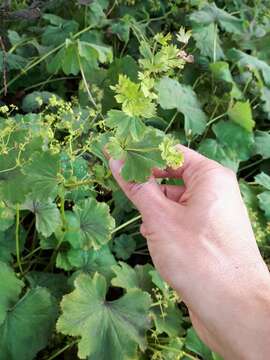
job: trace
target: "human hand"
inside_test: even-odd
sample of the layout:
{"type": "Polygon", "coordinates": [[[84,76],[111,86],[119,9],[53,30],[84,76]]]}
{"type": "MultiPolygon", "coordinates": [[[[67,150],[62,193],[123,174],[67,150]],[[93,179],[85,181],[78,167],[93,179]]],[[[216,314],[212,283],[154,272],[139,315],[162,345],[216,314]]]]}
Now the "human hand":
{"type": "Polygon", "coordinates": [[[189,310],[192,322],[202,340],[211,348],[228,360],[264,360],[270,358],[270,275],[259,252],[245,206],[242,199],[235,174],[230,170],[183,146],[179,145],[185,156],[185,164],[177,170],[162,171],[155,169],[152,176],[147,183],[141,184],[128,183],[123,180],[120,174],[122,162],[110,159],[111,171],[121,188],[142,214],[141,234],[146,238],[153,262],[160,274],[181,296],[189,310]],[[183,178],[185,186],[158,185],[155,178],[183,178]]]}

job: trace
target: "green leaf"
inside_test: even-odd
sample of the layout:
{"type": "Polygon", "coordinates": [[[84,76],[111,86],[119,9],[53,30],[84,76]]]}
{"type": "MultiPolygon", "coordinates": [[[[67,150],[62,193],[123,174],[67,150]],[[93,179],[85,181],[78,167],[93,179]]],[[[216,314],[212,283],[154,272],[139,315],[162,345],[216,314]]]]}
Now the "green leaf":
{"type": "Polygon", "coordinates": [[[80,71],[79,56],[78,51],[77,42],[72,42],[70,40],[66,41],[66,46],[61,60],[63,72],[67,75],[77,75],[80,71]]]}
{"type": "Polygon", "coordinates": [[[206,26],[198,25],[193,25],[192,30],[193,37],[196,42],[196,46],[200,51],[201,54],[209,58],[213,61],[224,59],[225,57],[223,50],[221,46],[221,41],[219,36],[219,32],[217,27],[214,23],[210,23],[210,24],[206,26]]]}
{"type": "Polygon", "coordinates": [[[30,271],[26,276],[27,280],[29,283],[31,288],[33,289],[39,287],[47,288],[50,292],[56,299],[60,300],[64,294],[65,294],[69,291],[69,287],[67,283],[67,277],[63,274],[57,274],[44,272],[34,271],[30,271]]]}
{"type": "Polygon", "coordinates": [[[92,278],[84,274],[80,274],[75,281],[75,289],[72,293],[65,296],[61,302],[62,314],[57,323],[57,330],[66,335],[74,336],[80,338],[78,345],[78,357],[81,359],[88,357],[88,360],[108,360],[108,353],[111,360],[123,360],[135,357],[138,344],[142,350],[146,347],[145,336],[145,332],[149,327],[148,311],[151,303],[150,296],[140,290],[136,289],[128,291],[126,295],[115,301],[105,301],[107,285],[103,276],[97,274],[92,278]]]}
{"type": "Polygon", "coordinates": [[[222,145],[226,146],[237,154],[238,160],[243,161],[248,160],[252,155],[254,147],[254,138],[253,134],[247,131],[240,126],[230,121],[221,121],[212,127],[215,134],[217,138],[222,145]]]}
{"type": "Polygon", "coordinates": [[[233,121],[241,126],[249,132],[253,132],[252,131],[255,125],[255,121],[253,119],[251,107],[249,101],[245,102],[239,102],[241,101],[237,102],[229,109],[228,114],[229,118],[233,121]]]}
{"type": "Polygon", "coordinates": [[[114,219],[110,215],[110,211],[109,206],[105,203],[101,203],[92,198],[86,200],[75,205],[73,210],[79,221],[80,226],[79,231],[79,239],[74,241],[70,239],[69,240],[71,244],[74,248],[78,248],[86,250],[91,248],[98,249],[102,246],[106,244],[111,238],[111,233],[114,228],[115,224],[114,219]]]}
{"type": "Polygon", "coordinates": [[[236,34],[242,35],[243,29],[243,25],[242,21],[224,10],[217,7],[215,3],[211,3],[204,6],[202,9],[191,14],[190,18],[192,22],[198,24],[207,25],[211,23],[218,23],[225,31],[236,34]]]}
{"type": "Polygon", "coordinates": [[[222,164],[222,165],[227,167],[231,169],[236,172],[238,171],[239,165],[239,159],[237,153],[233,150],[228,147],[229,146],[224,146],[215,140],[213,139],[204,139],[206,140],[202,141],[198,149],[199,152],[203,155],[222,164]]]}
{"type": "Polygon", "coordinates": [[[78,31],[79,25],[75,20],[67,20],[60,18],[60,17],[53,14],[44,14],[43,17],[44,19],[49,21],[52,25],[46,25],[45,30],[42,35],[41,40],[43,45],[48,46],[54,45],[55,47],[63,43],[65,40],[78,31]]]}
{"type": "Polygon", "coordinates": [[[35,214],[36,223],[36,227],[37,231],[43,235],[43,236],[48,237],[60,226],[61,222],[61,218],[59,210],[56,205],[56,204],[51,201],[47,202],[40,202],[35,200],[33,201],[30,200],[21,205],[21,209],[30,211],[35,214]]]}
{"type": "Polygon", "coordinates": [[[115,252],[117,258],[125,260],[129,259],[129,258],[135,250],[136,248],[136,242],[132,236],[125,234],[123,234],[118,237],[115,238],[114,241],[113,251],[115,252]]]}
{"type": "Polygon", "coordinates": [[[255,154],[261,155],[264,159],[269,159],[270,157],[270,133],[269,133],[265,131],[259,131],[259,130],[255,132],[255,154]]]}
{"type": "MultiPolygon", "coordinates": [[[[3,232],[0,232],[0,261],[7,263],[10,263],[12,259],[12,255],[16,255],[16,251],[15,232],[15,225],[3,232]]],[[[19,234],[20,242],[20,252],[22,252],[24,248],[26,234],[23,228],[21,226],[19,234]]]]}
{"type": "Polygon", "coordinates": [[[256,57],[249,55],[239,50],[235,49],[231,49],[228,53],[228,56],[230,60],[237,62],[240,66],[249,68],[250,69],[254,69],[258,71],[261,71],[265,82],[268,85],[270,85],[270,66],[265,62],[261,60],[256,57]]]}
{"type": "Polygon", "coordinates": [[[151,292],[152,288],[152,280],[149,272],[153,270],[153,266],[149,264],[143,265],[137,265],[133,268],[127,264],[123,262],[119,262],[119,265],[113,266],[112,269],[116,276],[112,280],[111,282],[113,286],[119,287],[123,288],[127,290],[137,288],[146,291],[151,292]]]}
{"type": "Polygon", "coordinates": [[[203,111],[195,93],[190,86],[184,85],[175,80],[166,77],[162,79],[158,85],[158,101],[163,109],[176,109],[184,115],[185,119],[185,130],[186,134],[201,134],[205,131],[207,118],[203,111]]]}
{"type": "Polygon", "coordinates": [[[109,154],[115,159],[121,159],[125,161],[121,171],[122,176],[126,181],[145,182],[149,177],[153,168],[162,168],[166,167],[166,162],[162,159],[159,147],[163,139],[163,134],[157,131],[158,130],[148,128],[143,137],[141,137],[139,141],[133,141],[130,137],[124,141],[122,139],[112,138],[108,144],[107,147],[109,154]]]}
{"type": "Polygon", "coordinates": [[[22,108],[24,112],[31,112],[35,111],[39,109],[44,105],[48,104],[51,97],[53,96],[59,99],[59,96],[51,92],[45,91],[35,91],[23,97],[22,108]]]}
{"type": "Polygon", "coordinates": [[[264,104],[263,105],[263,111],[264,111],[266,115],[268,120],[270,120],[270,89],[266,88],[268,87],[263,87],[261,90],[261,100],[262,100],[264,104]]]}
{"type": "Polygon", "coordinates": [[[270,176],[263,172],[261,173],[255,177],[255,179],[256,183],[264,187],[265,189],[270,190],[270,176]]]}
{"type": "Polygon", "coordinates": [[[48,341],[52,334],[55,323],[57,312],[57,308],[53,299],[46,288],[37,288],[27,292],[24,296],[9,308],[5,320],[0,327],[0,337],[1,359],[4,360],[17,360],[19,355],[20,360],[30,360],[34,359],[36,354],[47,345],[48,341]]]}
{"type": "Polygon", "coordinates": [[[106,120],[106,124],[109,128],[114,129],[116,129],[116,134],[120,139],[121,137],[125,138],[130,135],[133,140],[138,141],[142,137],[144,133],[146,128],[144,124],[140,118],[130,116],[121,111],[117,110],[112,110],[107,113],[108,117],[106,120]]]}
{"type": "Polygon", "coordinates": [[[181,312],[178,308],[176,303],[172,301],[167,301],[165,308],[161,311],[160,306],[153,307],[152,314],[155,325],[157,334],[166,333],[168,336],[173,337],[179,336],[179,335],[184,333],[184,329],[182,327],[182,321],[183,321],[181,312]]]}
{"type": "Polygon", "coordinates": [[[270,220],[270,191],[266,191],[262,193],[258,195],[258,196],[260,207],[265,213],[266,218],[269,220],[270,220]]]}
{"type": "Polygon", "coordinates": [[[216,62],[209,65],[211,71],[214,77],[218,80],[222,80],[232,85],[231,96],[236,99],[241,99],[243,96],[237,85],[233,79],[232,75],[229,68],[229,64],[228,63],[223,61],[218,61],[220,62],[216,62]]]}
{"type": "Polygon", "coordinates": [[[112,266],[116,265],[116,261],[108,246],[106,245],[97,250],[91,249],[86,251],[78,249],[70,249],[67,253],[67,258],[72,267],[79,270],[79,272],[83,271],[82,272],[90,274],[92,276],[97,272],[104,276],[107,281],[112,281],[111,280],[114,275],[112,268],[112,266]]]}
{"type": "Polygon", "coordinates": [[[213,358],[211,350],[200,340],[195,331],[192,327],[191,329],[188,330],[186,339],[185,344],[186,347],[197,355],[201,356],[204,360],[213,360],[213,358]]]}
{"type": "MultiPolygon", "coordinates": [[[[1,262],[0,263],[0,281],[1,285],[0,300],[0,334],[1,332],[1,326],[5,320],[7,315],[7,311],[14,306],[19,296],[24,285],[22,281],[18,279],[12,269],[7,265],[1,262]]],[[[1,343],[1,338],[0,341],[1,343]]]]}
{"type": "Polygon", "coordinates": [[[12,208],[7,206],[5,203],[0,201],[0,232],[2,232],[6,230],[12,226],[14,222],[15,216],[15,212],[12,208]]]}
{"type": "Polygon", "coordinates": [[[31,189],[32,196],[37,200],[41,200],[54,199],[57,195],[59,179],[58,181],[58,175],[60,171],[60,159],[59,154],[52,154],[48,152],[35,152],[32,157],[30,163],[24,166],[23,171],[25,175],[26,182],[31,189]]]}
{"type": "Polygon", "coordinates": [[[179,360],[183,359],[181,351],[184,345],[182,339],[178,338],[171,338],[167,346],[166,345],[166,349],[163,349],[161,353],[162,355],[162,359],[165,360],[179,360]]]}

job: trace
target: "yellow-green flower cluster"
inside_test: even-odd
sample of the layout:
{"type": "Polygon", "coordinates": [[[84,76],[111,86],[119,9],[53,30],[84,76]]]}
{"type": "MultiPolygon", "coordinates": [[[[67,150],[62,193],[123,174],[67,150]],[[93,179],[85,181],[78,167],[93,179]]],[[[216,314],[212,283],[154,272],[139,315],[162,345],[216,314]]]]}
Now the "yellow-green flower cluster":
{"type": "Polygon", "coordinates": [[[168,136],[165,136],[163,140],[159,147],[161,154],[162,159],[166,161],[167,166],[173,168],[171,169],[176,169],[182,166],[184,162],[184,156],[180,149],[176,147],[177,143],[172,137],[168,136]]]}

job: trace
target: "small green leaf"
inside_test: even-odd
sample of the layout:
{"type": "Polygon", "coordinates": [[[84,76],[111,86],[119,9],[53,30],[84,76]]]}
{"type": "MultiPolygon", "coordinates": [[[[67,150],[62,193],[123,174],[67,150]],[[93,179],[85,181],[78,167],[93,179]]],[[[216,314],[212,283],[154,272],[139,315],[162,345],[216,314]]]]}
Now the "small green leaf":
{"type": "Polygon", "coordinates": [[[185,85],[181,84],[177,81],[166,77],[164,77],[158,85],[158,101],[163,109],[176,109],[184,115],[185,119],[185,130],[186,134],[202,134],[206,127],[207,117],[203,111],[195,93],[190,86],[185,85]]]}
{"type": "Polygon", "coordinates": [[[129,258],[135,250],[136,248],[136,242],[132,236],[125,234],[123,234],[118,237],[115,238],[114,241],[113,251],[115,252],[117,258],[125,260],[129,259],[129,258]]]}
{"type": "Polygon", "coordinates": [[[232,108],[229,109],[228,114],[229,118],[233,121],[241,126],[245,129],[251,133],[255,125],[255,121],[253,119],[251,107],[249,101],[245,102],[241,102],[239,101],[234,104],[232,108]]]}
{"type": "Polygon", "coordinates": [[[151,292],[152,288],[152,280],[150,275],[150,271],[154,269],[150,264],[142,265],[137,265],[133,268],[127,264],[123,262],[119,262],[119,265],[113,266],[112,269],[116,276],[112,280],[111,282],[113,286],[119,287],[123,288],[127,290],[137,288],[146,291],[151,292]]]}
{"type": "Polygon", "coordinates": [[[126,137],[130,135],[135,141],[139,141],[139,140],[143,135],[145,131],[146,128],[144,124],[140,118],[133,117],[128,115],[121,111],[117,110],[112,110],[108,112],[108,117],[106,120],[106,125],[112,129],[116,129],[116,133],[118,137],[126,138],[126,137]]]}
{"type": "Polygon", "coordinates": [[[234,80],[230,71],[229,64],[226,62],[222,61],[218,61],[209,65],[210,69],[217,80],[222,80],[232,85],[231,94],[232,97],[236,99],[241,99],[243,96],[237,85],[234,80]]]}
{"type": "Polygon", "coordinates": [[[129,290],[126,295],[115,301],[105,301],[107,287],[105,279],[100,275],[96,274],[93,278],[84,274],[80,274],[75,281],[75,289],[71,294],[65,295],[61,303],[62,313],[57,323],[57,330],[66,335],[74,336],[80,338],[78,345],[78,358],[83,359],[87,358],[90,360],[107,360],[109,355],[111,360],[124,360],[135,357],[138,344],[142,350],[146,347],[145,332],[149,327],[148,313],[151,302],[149,295],[137,289],[129,290]]]}

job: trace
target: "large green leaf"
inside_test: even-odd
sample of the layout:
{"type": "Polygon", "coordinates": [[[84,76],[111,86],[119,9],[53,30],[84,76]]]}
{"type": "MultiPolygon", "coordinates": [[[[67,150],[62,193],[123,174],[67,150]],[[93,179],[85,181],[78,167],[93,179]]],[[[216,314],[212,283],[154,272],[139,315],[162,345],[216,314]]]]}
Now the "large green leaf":
{"type": "Polygon", "coordinates": [[[123,177],[127,181],[145,182],[149,177],[153,168],[162,168],[166,167],[166,162],[162,159],[159,147],[163,139],[163,134],[154,129],[150,129],[148,128],[143,137],[141,137],[139,141],[135,141],[130,137],[124,139],[112,138],[107,147],[109,154],[115,159],[121,159],[125,161],[121,171],[123,177]]]}
{"type": "Polygon", "coordinates": [[[48,237],[56,230],[61,223],[61,219],[60,212],[55,203],[51,201],[48,202],[32,201],[31,200],[24,203],[21,207],[21,209],[28,210],[35,214],[36,223],[36,227],[37,231],[43,235],[43,236],[48,237]]]}
{"type": "Polygon", "coordinates": [[[111,233],[115,225],[114,219],[110,216],[110,212],[109,208],[107,204],[98,202],[94,198],[90,198],[74,206],[74,212],[79,220],[79,239],[74,241],[70,238],[69,241],[74,248],[89,249],[93,247],[94,249],[98,249],[109,241],[111,237],[111,233]]]}
{"type": "Polygon", "coordinates": [[[202,55],[207,57],[213,61],[224,59],[225,55],[221,46],[221,42],[219,34],[219,31],[217,27],[214,23],[210,23],[210,24],[205,26],[201,25],[193,25],[193,36],[196,42],[196,46],[200,51],[202,55]]]}
{"type": "Polygon", "coordinates": [[[252,155],[254,148],[254,138],[253,134],[244,129],[240,126],[230,121],[229,122],[221,121],[213,126],[213,130],[217,138],[221,144],[226,146],[237,154],[238,160],[243,161],[248,160],[252,155]]]}
{"type": "Polygon", "coordinates": [[[7,315],[7,311],[14,306],[22,289],[24,285],[23,282],[16,277],[15,274],[9,266],[1,262],[0,263],[0,281],[1,285],[0,300],[0,327],[4,321],[7,315]]]}
{"type": "Polygon", "coordinates": [[[14,306],[10,307],[4,322],[0,327],[0,337],[1,359],[4,360],[17,360],[19,355],[20,360],[32,360],[38,352],[46,346],[50,337],[51,337],[57,313],[57,308],[53,300],[48,291],[44,288],[35,288],[35,289],[28,291],[14,306]]]}
{"type": "Polygon", "coordinates": [[[49,199],[53,199],[57,196],[58,186],[59,182],[58,175],[60,171],[60,159],[59,154],[52,154],[48,152],[35,152],[32,157],[30,163],[23,167],[23,171],[25,175],[26,182],[31,189],[31,191],[33,198],[43,201],[49,199]]]}
{"type": "Polygon", "coordinates": [[[75,281],[75,290],[70,294],[64,296],[61,305],[63,312],[57,323],[57,330],[64,334],[81,338],[78,344],[78,355],[80,359],[99,360],[123,360],[135,358],[138,344],[142,350],[146,347],[145,338],[145,332],[149,327],[148,311],[151,303],[149,295],[137,289],[128,291],[126,295],[115,301],[106,301],[105,297],[107,288],[105,278],[97,274],[93,278],[84,274],[80,274],[75,281]]]}
{"type": "Polygon", "coordinates": [[[25,360],[30,360],[34,358],[37,352],[46,346],[48,339],[51,335],[56,317],[57,311],[56,305],[47,290],[42,288],[36,288],[27,292],[21,299],[19,299],[24,283],[16,277],[15,273],[5,264],[0,261],[0,280],[1,284],[0,301],[0,338],[1,360],[17,360],[19,355],[20,359],[25,360]]]}
{"type": "Polygon", "coordinates": [[[237,172],[237,171],[239,167],[239,159],[237,153],[233,150],[228,147],[221,144],[217,141],[213,139],[207,139],[203,141],[202,141],[198,149],[199,152],[205,156],[220,163],[225,166],[230,168],[234,171],[237,172]]]}
{"type": "Polygon", "coordinates": [[[243,31],[243,23],[241,20],[222,9],[218,8],[215,3],[211,3],[206,5],[201,9],[191,14],[190,18],[192,22],[198,24],[207,25],[213,23],[217,23],[226,31],[232,33],[241,35],[243,31]]]}
{"type": "Polygon", "coordinates": [[[234,61],[237,61],[240,66],[247,67],[251,69],[254,69],[258,71],[261,71],[265,82],[268,85],[270,85],[270,67],[266,62],[261,60],[256,57],[247,54],[239,50],[235,49],[231,49],[228,53],[229,58],[234,61]]]}
{"type": "Polygon", "coordinates": [[[202,134],[206,127],[207,117],[203,111],[195,93],[190,86],[184,85],[175,80],[165,77],[160,82],[158,85],[158,101],[163,109],[176,109],[184,115],[185,119],[185,130],[186,134],[202,134]]]}

